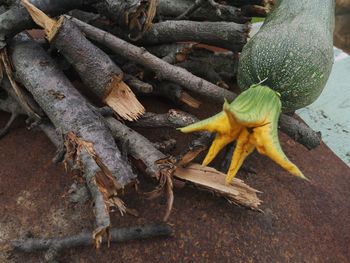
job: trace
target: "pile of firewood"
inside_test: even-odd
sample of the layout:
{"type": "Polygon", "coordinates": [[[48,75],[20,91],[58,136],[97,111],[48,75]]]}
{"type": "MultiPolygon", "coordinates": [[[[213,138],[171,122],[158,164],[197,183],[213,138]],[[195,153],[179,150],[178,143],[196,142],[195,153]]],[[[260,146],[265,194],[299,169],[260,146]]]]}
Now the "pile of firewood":
{"type": "MultiPolygon", "coordinates": [[[[211,144],[211,134],[201,132],[179,156],[167,156],[167,143],[155,145],[142,135],[134,131],[133,127],[160,128],[164,127],[179,128],[197,121],[195,116],[179,110],[171,110],[166,114],[147,113],[140,100],[145,96],[153,96],[158,99],[165,98],[178,108],[183,106],[197,108],[206,100],[222,103],[225,99],[231,100],[235,98],[234,85],[240,51],[247,42],[249,35],[251,16],[265,16],[273,6],[273,1],[259,0],[94,0],[9,0],[0,2],[0,35],[1,63],[0,72],[1,86],[0,109],[11,114],[11,118],[1,132],[1,136],[5,135],[18,115],[28,115],[27,123],[29,128],[40,127],[58,148],[54,161],[61,162],[72,169],[80,170],[89,190],[94,203],[95,224],[92,239],[99,248],[103,236],[110,233],[110,209],[115,206],[122,213],[133,213],[122,200],[123,189],[136,184],[137,172],[142,172],[153,178],[156,186],[155,190],[147,195],[154,197],[165,194],[168,200],[164,221],[169,217],[173,201],[173,181],[179,180],[213,192],[233,203],[257,210],[260,203],[255,190],[236,178],[232,185],[224,185],[224,174],[212,168],[205,168],[191,162],[211,144]],[[82,85],[73,85],[66,72],[75,72],[82,85]],[[41,29],[45,34],[45,39],[39,37],[30,29],[41,29]],[[84,97],[75,86],[83,86],[84,97]]],[[[296,140],[309,148],[315,147],[320,141],[319,136],[291,116],[282,115],[280,122],[281,129],[296,140]]],[[[66,246],[91,243],[84,233],[71,239],[71,244],[56,238],[48,242],[23,241],[11,244],[17,248],[26,251],[51,248],[56,252],[66,246]]],[[[168,229],[153,228],[161,234],[168,233],[168,229]]]]}

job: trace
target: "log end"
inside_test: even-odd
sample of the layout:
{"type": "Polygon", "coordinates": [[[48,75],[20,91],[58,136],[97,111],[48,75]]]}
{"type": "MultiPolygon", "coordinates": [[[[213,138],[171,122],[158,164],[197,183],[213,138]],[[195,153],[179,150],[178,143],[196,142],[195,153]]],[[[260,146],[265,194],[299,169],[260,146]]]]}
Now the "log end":
{"type": "Polygon", "coordinates": [[[116,75],[112,79],[109,85],[108,90],[108,94],[103,101],[110,107],[121,117],[126,120],[131,121],[137,120],[141,116],[145,113],[145,109],[141,103],[138,100],[135,95],[127,84],[121,80],[120,76],[116,75]]]}
{"type": "Polygon", "coordinates": [[[180,96],[180,100],[187,105],[193,108],[197,108],[196,109],[200,107],[201,103],[200,101],[194,98],[189,94],[186,92],[182,92],[180,96]]]}
{"type": "Polygon", "coordinates": [[[24,7],[25,7],[35,23],[44,29],[46,34],[46,38],[51,42],[51,41],[57,33],[64,19],[64,17],[60,17],[58,21],[49,17],[42,11],[36,7],[27,0],[22,0],[22,3],[24,7]]]}

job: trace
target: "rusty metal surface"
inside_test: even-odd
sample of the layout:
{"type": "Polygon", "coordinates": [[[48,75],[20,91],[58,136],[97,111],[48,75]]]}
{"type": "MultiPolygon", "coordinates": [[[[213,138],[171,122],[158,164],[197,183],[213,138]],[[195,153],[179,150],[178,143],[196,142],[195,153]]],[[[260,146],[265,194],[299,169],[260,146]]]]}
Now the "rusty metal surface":
{"type": "MultiPolygon", "coordinates": [[[[209,193],[186,187],[175,191],[174,211],[169,219],[175,230],[173,237],[118,244],[96,251],[92,247],[67,251],[62,258],[62,262],[299,262],[350,262],[350,170],[324,144],[310,152],[282,134],[282,144],[287,154],[304,172],[312,181],[308,183],[292,177],[265,157],[254,154],[248,160],[249,164],[259,172],[256,176],[242,172],[238,175],[250,185],[262,191],[260,197],[264,202],[262,206],[264,213],[258,213],[231,205],[224,200],[213,196],[209,193]]],[[[90,229],[93,224],[93,217],[90,202],[83,205],[73,205],[68,202],[66,197],[69,186],[78,178],[66,174],[61,166],[55,166],[50,162],[55,150],[47,139],[41,132],[27,131],[20,122],[17,122],[11,133],[0,141],[0,240],[19,238],[29,233],[36,236],[64,235],[90,229]]],[[[129,207],[138,209],[140,217],[113,215],[113,226],[124,226],[149,222],[161,219],[165,208],[164,200],[150,201],[131,193],[124,198],[129,207]]],[[[32,255],[16,254],[10,257],[0,254],[0,262],[40,262],[42,255],[32,255]]],[[[186,143],[176,134],[178,141],[177,151],[186,143]]],[[[7,115],[0,113],[0,125],[4,125],[7,115]]],[[[148,132],[151,138],[158,139],[163,134],[148,132]]],[[[161,132],[171,136],[174,131],[166,130],[161,132]]]]}

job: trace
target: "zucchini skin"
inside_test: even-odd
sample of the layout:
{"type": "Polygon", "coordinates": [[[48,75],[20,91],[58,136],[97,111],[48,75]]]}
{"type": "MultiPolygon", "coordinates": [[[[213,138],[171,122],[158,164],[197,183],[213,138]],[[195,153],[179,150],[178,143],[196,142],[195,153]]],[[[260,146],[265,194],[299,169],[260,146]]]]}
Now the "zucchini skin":
{"type": "Polygon", "coordinates": [[[333,39],[335,4],[335,0],[280,0],[275,8],[267,18],[259,31],[245,46],[241,54],[237,77],[239,86],[243,91],[260,82],[281,94],[282,112],[293,112],[314,102],[320,95],[329,77],[332,67],[334,58],[333,51],[333,39]]]}

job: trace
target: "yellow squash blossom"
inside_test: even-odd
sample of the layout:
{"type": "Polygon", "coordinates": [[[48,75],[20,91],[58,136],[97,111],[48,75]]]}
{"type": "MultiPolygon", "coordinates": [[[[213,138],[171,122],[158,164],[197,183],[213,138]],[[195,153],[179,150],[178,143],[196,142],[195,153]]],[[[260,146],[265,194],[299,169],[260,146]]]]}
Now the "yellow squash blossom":
{"type": "Polygon", "coordinates": [[[256,149],[261,154],[266,155],[282,167],[294,175],[304,179],[307,179],[302,173],[286,156],[282,150],[278,138],[278,121],[281,110],[281,103],[279,94],[266,86],[260,85],[253,85],[247,90],[242,92],[230,105],[226,100],[223,107],[223,111],[209,118],[180,129],[181,132],[187,133],[199,131],[208,131],[217,134],[202,164],[206,166],[211,162],[222,148],[237,139],[236,146],[228,173],[227,172],[226,183],[230,183],[238,171],[246,157],[256,149]]]}

